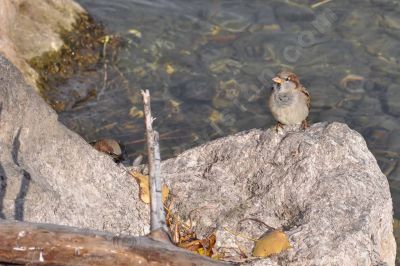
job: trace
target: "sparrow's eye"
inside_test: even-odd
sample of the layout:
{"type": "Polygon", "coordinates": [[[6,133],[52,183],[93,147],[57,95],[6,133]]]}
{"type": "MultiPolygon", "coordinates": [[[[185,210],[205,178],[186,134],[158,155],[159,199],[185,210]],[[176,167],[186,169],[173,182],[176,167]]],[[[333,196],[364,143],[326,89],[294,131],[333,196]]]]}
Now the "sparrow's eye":
{"type": "Polygon", "coordinates": [[[290,79],[290,77],[288,77],[287,76],[286,81],[289,81],[290,79]]]}

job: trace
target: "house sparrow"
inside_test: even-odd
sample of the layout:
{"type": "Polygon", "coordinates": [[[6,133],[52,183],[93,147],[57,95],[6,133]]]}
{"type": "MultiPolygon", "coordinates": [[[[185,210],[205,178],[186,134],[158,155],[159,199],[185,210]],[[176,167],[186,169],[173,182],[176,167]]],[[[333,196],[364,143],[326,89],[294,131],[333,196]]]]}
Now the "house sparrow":
{"type": "Polygon", "coordinates": [[[274,83],[273,85],[272,92],[269,99],[269,107],[274,117],[278,122],[276,126],[276,130],[283,125],[295,125],[300,124],[303,129],[307,128],[308,126],[307,118],[309,113],[311,99],[308,91],[301,85],[297,76],[293,73],[286,71],[281,71],[277,76],[272,79],[274,83]]]}

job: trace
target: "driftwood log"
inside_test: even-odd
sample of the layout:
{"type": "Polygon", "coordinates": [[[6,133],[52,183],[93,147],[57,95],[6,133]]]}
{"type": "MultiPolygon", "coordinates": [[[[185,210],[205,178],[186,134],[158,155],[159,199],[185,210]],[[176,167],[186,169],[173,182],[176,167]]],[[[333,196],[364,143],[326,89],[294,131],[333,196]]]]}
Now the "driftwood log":
{"type": "Polygon", "coordinates": [[[0,263],[24,264],[34,265],[38,264],[43,265],[152,265],[226,265],[173,246],[173,245],[154,240],[148,237],[139,237],[119,236],[109,233],[100,231],[88,230],[64,226],[48,224],[29,223],[6,220],[0,220],[0,263]]]}

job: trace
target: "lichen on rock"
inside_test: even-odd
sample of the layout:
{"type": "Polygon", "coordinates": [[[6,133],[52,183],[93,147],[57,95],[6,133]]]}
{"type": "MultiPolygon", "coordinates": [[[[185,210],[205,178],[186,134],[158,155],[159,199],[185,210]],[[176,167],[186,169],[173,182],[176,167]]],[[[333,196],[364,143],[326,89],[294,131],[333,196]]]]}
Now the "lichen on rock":
{"type": "MultiPolygon", "coordinates": [[[[71,29],[67,29],[61,28],[59,31],[60,37],[63,43],[58,49],[50,50],[31,58],[28,63],[39,75],[36,83],[42,97],[57,111],[63,111],[71,106],[77,101],[83,101],[95,96],[96,92],[95,83],[101,83],[100,75],[94,75],[96,69],[101,69],[100,62],[104,60],[102,52],[106,34],[103,27],[86,14],[81,14],[76,20],[71,29]],[[78,86],[73,82],[80,83],[85,85],[78,86]]],[[[111,49],[118,43],[117,39],[112,39],[112,43],[108,45],[111,49]]]]}

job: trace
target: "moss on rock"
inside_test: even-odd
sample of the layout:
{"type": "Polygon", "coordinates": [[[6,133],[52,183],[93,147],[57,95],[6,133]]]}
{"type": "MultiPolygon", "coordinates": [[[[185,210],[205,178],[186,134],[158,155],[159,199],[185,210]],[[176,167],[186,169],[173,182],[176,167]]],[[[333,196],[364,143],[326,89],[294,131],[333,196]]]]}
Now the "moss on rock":
{"type": "Polygon", "coordinates": [[[88,15],[82,14],[78,19],[71,30],[61,29],[60,34],[61,38],[64,42],[60,49],[49,51],[28,61],[31,67],[37,71],[39,75],[37,83],[41,94],[50,105],[57,111],[64,111],[66,103],[59,99],[60,93],[57,88],[68,79],[76,75],[95,69],[102,59],[102,51],[104,44],[104,39],[106,35],[104,28],[101,24],[97,23],[88,15]]]}

